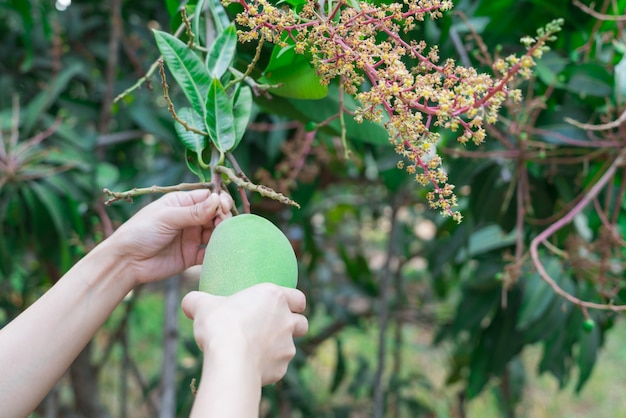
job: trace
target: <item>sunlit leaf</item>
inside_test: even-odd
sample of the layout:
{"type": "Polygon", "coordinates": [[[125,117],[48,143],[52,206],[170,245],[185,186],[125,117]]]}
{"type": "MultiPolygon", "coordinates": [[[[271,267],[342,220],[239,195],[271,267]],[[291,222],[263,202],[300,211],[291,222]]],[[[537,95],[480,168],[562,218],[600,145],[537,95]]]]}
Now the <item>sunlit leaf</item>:
{"type": "MultiPolygon", "coordinates": [[[[202,152],[206,146],[206,140],[205,136],[199,134],[188,130],[180,123],[176,123],[175,126],[176,131],[180,140],[186,148],[196,153],[202,152]]],[[[178,116],[190,126],[201,131],[204,129],[204,121],[200,115],[197,112],[190,108],[182,108],[177,112],[178,116]]]]}
{"type": "Polygon", "coordinates": [[[217,149],[221,152],[227,152],[235,146],[235,130],[233,108],[233,104],[231,99],[226,92],[219,79],[214,78],[210,86],[207,98],[206,115],[206,124],[210,137],[217,149]]]}
{"type": "Polygon", "coordinates": [[[250,87],[242,85],[237,90],[233,98],[233,110],[235,133],[235,142],[232,148],[233,149],[237,147],[244,135],[248,125],[252,111],[252,106],[253,102],[252,91],[250,87]]]}
{"type": "Polygon", "coordinates": [[[189,49],[187,45],[173,36],[165,32],[155,30],[154,34],[157,45],[163,57],[165,63],[176,80],[194,110],[203,116],[205,110],[205,102],[211,78],[206,68],[200,58],[194,52],[189,49]]]}
{"type": "Polygon", "coordinates": [[[221,78],[232,63],[236,53],[237,37],[236,29],[234,25],[230,25],[220,34],[212,45],[207,58],[207,67],[212,77],[217,78],[221,78]]]}

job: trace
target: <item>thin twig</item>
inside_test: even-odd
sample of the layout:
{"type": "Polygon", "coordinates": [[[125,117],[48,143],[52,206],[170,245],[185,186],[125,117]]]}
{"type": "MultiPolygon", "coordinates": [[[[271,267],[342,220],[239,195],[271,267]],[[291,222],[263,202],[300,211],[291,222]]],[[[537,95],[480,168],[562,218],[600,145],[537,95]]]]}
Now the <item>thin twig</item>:
{"type": "Polygon", "coordinates": [[[11,132],[9,142],[9,151],[14,148],[17,144],[19,139],[19,130],[20,112],[19,97],[16,93],[12,98],[12,105],[13,109],[12,113],[11,132]]]}
{"type": "Polygon", "coordinates": [[[573,0],[573,4],[578,7],[583,11],[593,17],[599,20],[621,22],[626,21],[626,15],[619,16],[611,15],[600,13],[582,3],[578,0],[573,0]]]}
{"type": "Polygon", "coordinates": [[[389,318],[389,304],[391,277],[394,273],[392,263],[396,254],[396,247],[397,243],[396,234],[398,226],[398,221],[397,217],[399,205],[401,198],[397,194],[390,217],[391,228],[388,238],[386,256],[384,265],[380,272],[379,317],[379,326],[378,345],[377,366],[374,378],[374,410],[373,414],[374,418],[383,418],[385,410],[385,389],[382,381],[386,363],[386,335],[389,318]]]}
{"type": "Polygon", "coordinates": [[[257,193],[264,197],[267,197],[285,204],[300,208],[300,205],[296,202],[266,186],[262,185],[258,185],[239,177],[233,169],[221,165],[214,168],[214,171],[225,175],[238,187],[257,193]]]}
{"type": "Polygon", "coordinates": [[[102,191],[111,198],[104,202],[106,206],[120,200],[125,200],[131,203],[135,197],[143,195],[159,193],[168,193],[178,191],[188,191],[202,189],[208,189],[213,191],[215,186],[213,183],[205,182],[199,182],[197,183],[182,183],[171,186],[158,186],[154,185],[146,188],[134,188],[130,190],[122,192],[115,192],[106,188],[102,191]]]}
{"type": "Polygon", "coordinates": [[[564,121],[582,129],[589,130],[598,131],[607,130],[619,127],[623,123],[626,121],[626,110],[624,110],[619,117],[615,120],[608,123],[596,125],[583,123],[580,122],[568,117],[564,117],[564,121]]]}
{"type": "MultiPolygon", "coordinates": [[[[139,79],[135,84],[125,90],[117,96],[115,98],[112,102],[113,105],[135,90],[139,88],[152,76],[159,66],[160,60],[162,60],[162,56],[159,56],[152,64],[144,76],[139,79]]],[[[182,32],[185,28],[185,24],[181,24],[174,33],[173,36],[178,37],[182,32]]],[[[192,15],[187,18],[191,19],[193,17],[193,13],[192,15]]]]}
{"type": "Polygon", "coordinates": [[[260,57],[265,40],[265,39],[262,35],[257,45],[254,57],[247,67],[244,73],[240,75],[228,83],[225,89],[227,90],[234,85],[243,81],[249,77],[256,65],[260,57]]]}
{"type": "Polygon", "coordinates": [[[601,221],[604,226],[611,234],[614,240],[621,246],[626,247],[626,241],[622,238],[620,234],[616,229],[614,224],[611,224],[607,216],[602,209],[599,202],[596,197],[593,201],[594,207],[601,221]]]}
{"type": "Polygon", "coordinates": [[[531,257],[536,268],[541,277],[551,286],[554,292],[574,304],[582,308],[588,308],[601,310],[622,311],[626,311],[626,305],[617,306],[612,304],[601,304],[592,302],[584,301],[570,294],[559,286],[552,277],[548,274],[540,260],[538,250],[539,245],[546,242],[547,238],[551,236],[566,225],[570,223],[600,192],[613,177],[618,167],[622,165],[626,156],[626,152],[622,151],[614,160],[604,174],[600,179],[567,214],[542,232],[533,239],[530,244],[530,251],[531,257]]]}
{"type": "Polygon", "coordinates": [[[119,50],[120,42],[123,36],[123,25],[121,13],[122,0],[113,0],[110,2],[110,16],[111,28],[108,49],[107,63],[105,75],[105,90],[102,102],[98,127],[98,132],[103,135],[109,131],[109,123],[111,119],[111,109],[113,101],[114,86],[116,79],[116,73],[119,60],[119,50]]]}
{"type": "Polygon", "coordinates": [[[194,47],[195,35],[192,30],[191,23],[187,15],[185,7],[181,7],[180,10],[181,14],[181,18],[185,29],[186,34],[189,38],[188,44],[187,44],[190,49],[194,47]]]}
{"type": "Polygon", "coordinates": [[[308,132],[304,132],[305,141],[302,147],[301,153],[289,174],[288,181],[290,183],[294,182],[302,170],[311,151],[313,142],[316,136],[317,130],[308,132]]]}
{"type": "Polygon", "coordinates": [[[163,90],[163,94],[166,101],[169,113],[171,114],[174,120],[183,126],[186,130],[197,134],[206,137],[211,137],[208,133],[197,129],[190,125],[185,121],[178,116],[175,110],[174,105],[169,96],[169,87],[167,83],[164,67],[164,63],[162,59],[159,59],[159,72],[161,79],[161,83],[163,90]]]}
{"type": "Polygon", "coordinates": [[[152,64],[144,76],[138,79],[137,82],[125,90],[117,96],[115,98],[112,103],[114,104],[132,92],[136,90],[142,86],[152,76],[159,66],[159,60],[162,58],[159,58],[152,64]]]}
{"type": "Polygon", "coordinates": [[[232,153],[228,152],[227,154],[226,152],[226,157],[233,167],[237,175],[247,181],[249,181],[248,177],[245,174],[241,168],[238,162],[232,153]]]}
{"type": "MultiPolygon", "coordinates": [[[[196,183],[182,183],[171,186],[153,186],[145,188],[134,188],[130,190],[122,192],[115,192],[106,188],[102,191],[110,197],[104,204],[109,205],[120,200],[124,200],[132,202],[135,197],[143,195],[159,193],[167,193],[179,191],[186,191],[202,189],[208,189],[214,191],[216,187],[215,182],[200,182],[196,183]]],[[[278,201],[282,203],[300,208],[299,204],[280,193],[275,191],[267,186],[255,184],[237,175],[233,169],[219,165],[214,168],[215,173],[223,174],[238,187],[257,193],[264,197],[270,198],[278,201]]]]}

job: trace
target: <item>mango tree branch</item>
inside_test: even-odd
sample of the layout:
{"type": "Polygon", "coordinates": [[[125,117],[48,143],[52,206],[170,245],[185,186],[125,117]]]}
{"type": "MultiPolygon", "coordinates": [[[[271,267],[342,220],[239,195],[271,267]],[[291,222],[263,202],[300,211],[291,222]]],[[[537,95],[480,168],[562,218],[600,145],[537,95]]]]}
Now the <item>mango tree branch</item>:
{"type": "Polygon", "coordinates": [[[230,181],[234,183],[238,188],[257,193],[264,197],[270,198],[285,204],[300,208],[299,204],[280,193],[275,191],[267,186],[255,184],[237,175],[233,169],[223,166],[217,166],[214,170],[215,172],[226,175],[230,181]]]}
{"type": "Polygon", "coordinates": [[[208,133],[197,129],[193,127],[179,117],[176,112],[172,101],[169,96],[169,87],[167,83],[164,67],[164,62],[161,57],[158,61],[159,66],[159,70],[163,92],[164,97],[167,103],[168,110],[171,115],[176,122],[181,124],[186,130],[201,135],[205,137],[209,137],[208,133]]]}
{"type": "Polygon", "coordinates": [[[609,167],[599,180],[573,208],[563,217],[542,232],[533,239],[530,244],[530,254],[534,264],[543,280],[549,284],[555,293],[561,296],[572,303],[584,309],[588,308],[592,309],[618,311],[626,311],[626,305],[615,306],[611,301],[607,304],[603,304],[584,301],[570,294],[560,287],[552,277],[548,274],[540,260],[538,250],[539,245],[546,242],[547,239],[574,219],[600,192],[613,177],[618,167],[623,163],[626,158],[626,151],[622,151],[613,161],[609,167]]]}
{"type": "MultiPolygon", "coordinates": [[[[166,193],[178,191],[187,191],[199,189],[209,189],[213,191],[219,190],[219,186],[212,182],[200,182],[196,183],[181,183],[177,185],[169,186],[153,186],[145,188],[134,188],[130,190],[122,192],[115,192],[106,188],[102,190],[109,198],[104,204],[109,205],[120,200],[124,200],[132,202],[135,197],[148,194],[161,193],[166,193]]],[[[232,169],[224,166],[219,165],[214,168],[215,173],[223,174],[233,183],[239,188],[258,193],[262,196],[278,201],[285,204],[300,208],[299,204],[280,193],[275,191],[267,186],[254,184],[248,180],[241,177],[232,169]]]]}
{"type": "Polygon", "coordinates": [[[106,188],[102,190],[106,195],[111,197],[105,202],[105,205],[109,205],[120,200],[125,200],[131,203],[135,197],[148,194],[162,193],[166,193],[178,191],[187,191],[201,189],[209,189],[214,191],[215,187],[215,184],[207,182],[200,182],[198,183],[181,183],[177,185],[169,186],[153,186],[145,188],[134,188],[130,190],[122,192],[115,192],[106,188]]]}

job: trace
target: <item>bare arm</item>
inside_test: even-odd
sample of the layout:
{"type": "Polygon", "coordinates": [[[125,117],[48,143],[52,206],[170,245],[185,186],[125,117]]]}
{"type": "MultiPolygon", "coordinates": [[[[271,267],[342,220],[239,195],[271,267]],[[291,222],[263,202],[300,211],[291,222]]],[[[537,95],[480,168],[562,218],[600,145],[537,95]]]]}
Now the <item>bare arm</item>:
{"type": "Polygon", "coordinates": [[[19,316],[0,331],[0,402],[2,413],[12,417],[27,416],[51,389],[102,324],[130,290],[140,283],[166,278],[202,261],[203,253],[201,244],[207,242],[217,215],[230,209],[230,200],[213,195],[206,191],[196,191],[192,193],[175,193],[167,195],[143,209],[110,237],[93,250],[64,275],[51,289],[19,316]]]}
{"type": "Polygon", "coordinates": [[[50,390],[117,305],[132,288],[133,281],[124,273],[124,267],[115,256],[115,250],[104,244],[95,249],[77,264],[35,303],[0,331],[0,370],[3,377],[0,381],[0,403],[3,407],[3,413],[13,417],[27,416],[50,390]]]}

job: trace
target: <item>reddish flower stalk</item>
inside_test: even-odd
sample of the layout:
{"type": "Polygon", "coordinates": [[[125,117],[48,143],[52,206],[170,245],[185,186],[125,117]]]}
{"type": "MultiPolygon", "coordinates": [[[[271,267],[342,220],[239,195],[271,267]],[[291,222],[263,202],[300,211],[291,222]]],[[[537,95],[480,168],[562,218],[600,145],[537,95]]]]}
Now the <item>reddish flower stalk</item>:
{"type": "MultiPolygon", "coordinates": [[[[553,22],[538,31],[536,38],[526,37],[521,40],[528,50],[522,57],[511,56],[495,61],[494,68],[501,78],[479,73],[475,69],[457,66],[451,58],[440,64],[437,46],[428,47],[424,41],[407,40],[402,36],[414,28],[417,23],[429,17],[435,19],[453,7],[450,0],[404,0],[398,3],[375,5],[366,2],[354,3],[340,0],[326,17],[311,0],[296,14],[293,10],[284,8],[278,9],[266,0],[235,0],[245,8],[237,17],[237,23],[250,29],[239,32],[240,41],[245,42],[261,38],[282,46],[288,46],[284,39],[286,33],[295,44],[295,53],[309,53],[321,83],[327,84],[339,76],[345,92],[355,96],[362,106],[355,112],[355,121],[367,120],[385,124],[396,152],[409,162],[405,168],[422,185],[432,184],[434,191],[427,194],[431,206],[460,222],[461,214],[452,209],[458,204],[452,186],[447,181],[447,175],[441,167],[442,161],[435,151],[440,134],[433,130],[444,129],[459,133],[458,140],[464,144],[470,140],[479,145],[486,137],[484,123],[493,124],[497,121],[499,110],[505,100],[521,101],[521,91],[507,87],[516,76],[530,77],[535,58],[539,57],[548,49],[545,45],[560,28],[561,22],[553,22]],[[405,63],[408,58],[418,61],[414,68],[407,68],[405,63]]],[[[404,168],[402,161],[398,166],[404,168]]]]}

